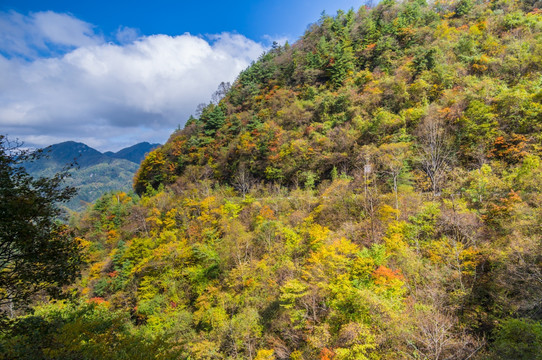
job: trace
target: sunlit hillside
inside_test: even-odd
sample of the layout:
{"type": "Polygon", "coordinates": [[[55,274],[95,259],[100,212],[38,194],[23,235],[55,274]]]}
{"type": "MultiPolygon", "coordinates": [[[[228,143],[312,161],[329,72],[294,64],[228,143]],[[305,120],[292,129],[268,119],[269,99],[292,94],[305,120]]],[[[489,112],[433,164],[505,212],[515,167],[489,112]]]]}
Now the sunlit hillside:
{"type": "Polygon", "coordinates": [[[46,359],[435,359],[542,359],[542,163],[542,13],[534,2],[518,1],[397,2],[386,0],[374,7],[322,16],[295,44],[275,45],[225,89],[220,101],[211,103],[144,160],[133,182],[138,196],[121,192],[105,196],[71,222],[87,259],[81,280],[71,288],[72,300],[37,305],[34,313],[15,320],[8,338],[0,334],[0,347],[5,358],[46,359]]]}

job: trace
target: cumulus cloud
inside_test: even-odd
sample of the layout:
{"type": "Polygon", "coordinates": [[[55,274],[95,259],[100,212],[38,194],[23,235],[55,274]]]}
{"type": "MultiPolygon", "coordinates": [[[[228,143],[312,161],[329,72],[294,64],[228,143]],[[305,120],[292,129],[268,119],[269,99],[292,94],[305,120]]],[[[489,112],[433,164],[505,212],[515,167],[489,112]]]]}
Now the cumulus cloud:
{"type": "Polygon", "coordinates": [[[199,103],[207,101],[221,81],[233,81],[239,72],[245,68],[265,50],[263,46],[241,35],[225,33],[204,38],[187,34],[177,36],[157,35],[140,37],[134,29],[118,28],[116,43],[106,42],[94,30],[93,26],[69,15],[48,12],[24,16],[16,13],[0,14],[0,35],[7,27],[18,30],[0,38],[0,77],[0,132],[18,137],[30,144],[41,146],[64,140],[78,140],[102,149],[114,149],[140,141],[164,141],[175,127],[183,124],[199,103]],[[40,52],[60,46],[74,47],[61,55],[35,56],[40,52]]]}
{"type": "Polygon", "coordinates": [[[56,54],[56,53],[81,46],[96,45],[104,42],[104,37],[96,33],[93,25],[78,19],[68,14],[61,14],[49,11],[34,13],[27,16],[11,11],[7,13],[0,13],[0,51],[8,56],[21,56],[30,59],[40,56],[56,54]]]}
{"type": "Polygon", "coordinates": [[[119,27],[115,35],[116,40],[121,44],[127,44],[136,40],[139,36],[139,34],[137,30],[132,28],[122,26],[120,27],[119,27]]]}

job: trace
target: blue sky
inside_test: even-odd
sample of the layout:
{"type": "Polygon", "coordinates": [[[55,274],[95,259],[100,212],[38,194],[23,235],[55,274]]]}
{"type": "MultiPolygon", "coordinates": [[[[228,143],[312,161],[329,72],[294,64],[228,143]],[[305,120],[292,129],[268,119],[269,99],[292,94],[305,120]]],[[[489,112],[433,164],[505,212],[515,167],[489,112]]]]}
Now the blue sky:
{"type": "Polygon", "coordinates": [[[177,126],[182,126],[199,103],[207,102],[221,81],[234,81],[237,75],[268,48],[272,40],[292,42],[299,38],[310,23],[318,20],[322,11],[333,14],[339,9],[358,8],[363,4],[357,1],[290,0],[225,2],[221,1],[196,2],[164,0],[148,1],[135,0],[131,1],[0,0],[0,133],[22,140],[29,146],[39,147],[69,140],[82,141],[101,150],[116,150],[141,141],[164,142],[177,126]]]}
{"type": "Polygon", "coordinates": [[[44,11],[52,11],[60,13],[69,13],[80,19],[98,26],[106,34],[112,34],[121,26],[137,29],[144,35],[161,34],[180,35],[186,32],[193,34],[214,34],[224,32],[236,32],[257,41],[265,40],[269,36],[280,38],[296,39],[301,36],[309,23],[316,21],[324,10],[329,14],[335,14],[338,9],[360,8],[362,1],[342,0],[291,0],[251,1],[188,1],[158,0],[108,1],[98,0],[94,1],[54,0],[1,0],[0,7],[3,11],[14,10],[21,13],[44,11]]]}

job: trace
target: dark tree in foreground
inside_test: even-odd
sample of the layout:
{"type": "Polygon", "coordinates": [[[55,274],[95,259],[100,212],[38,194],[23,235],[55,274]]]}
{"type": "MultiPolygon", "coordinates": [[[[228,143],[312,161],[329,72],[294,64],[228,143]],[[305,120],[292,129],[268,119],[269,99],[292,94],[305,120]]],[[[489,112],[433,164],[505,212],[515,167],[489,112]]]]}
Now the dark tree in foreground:
{"type": "Polygon", "coordinates": [[[52,296],[59,295],[62,287],[74,281],[78,275],[81,262],[78,242],[71,234],[67,226],[57,220],[63,211],[56,204],[68,201],[75,193],[75,188],[62,186],[66,173],[60,173],[50,178],[33,179],[20,164],[35,159],[41,155],[37,152],[32,153],[20,149],[20,144],[13,144],[4,136],[0,134],[0,315],[13,315],[13,310],[28,303],[33,295],[41,291],[45,291],[52,296]]]}

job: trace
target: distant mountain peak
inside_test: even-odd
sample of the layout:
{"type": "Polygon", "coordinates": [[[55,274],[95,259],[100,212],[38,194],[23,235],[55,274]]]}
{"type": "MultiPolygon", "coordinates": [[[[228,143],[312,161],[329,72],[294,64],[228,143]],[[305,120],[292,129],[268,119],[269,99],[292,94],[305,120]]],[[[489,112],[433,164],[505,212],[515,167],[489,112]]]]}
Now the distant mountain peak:
{"type": "Polygon", "coordinates": [[[83,143],[72,141],[68,141],[52,145],[45,148],[44,152],[47,158],[46,163],[50,163],[51,162],[63,165],[73,162],[75,160],[79,167],[88,167],[103,162],[108,162],[108,157],[97,150],[90,147],[83,143]]]}
{"type": "Polygon", "coordinates": [[[81,209],[81,201],[87,203],[92,202],[108,191],[119,189],[126,191],[132,188],[132,179],[139,165],[147,153],[161,145],[145,142],[139,143],[116,152],[107,152],[103,153],[83,143],[74,141],[66,141],[44,148],[44,157],[25,164],[27,171],[33,176],[50,176],[60,171],[70,164],[75,162],[76,167],[69,170],[71,174],[69,183],[79,188],[79,193],[67,206],[73,209],[81,209]]]}
{"type": "Polygon", "coordinates": [[[56,144],[53,144],[43,149],[47,158],[51,161],[64,164],[70,163],[75,160],[80,167],[85,167],[104,162],[109,162],[113,159],[124,159],[137,164],[141,163],[147,153],[160,146],[160,144],[146,142],[142,142],[122,149],[116,152],[108,151],[103,153],[83,143],[74,141],[67,141],[56,144]]]}
{"type": "Polygon", "coordinates": [[[160,146],[160,144],[152,144],[148,142],[142,142],[123,149],[115,153],[109,152],[105,153],[110,157],[125,159],[133,162],[139,164],[144,160],[146,154],[160,146]]]}

